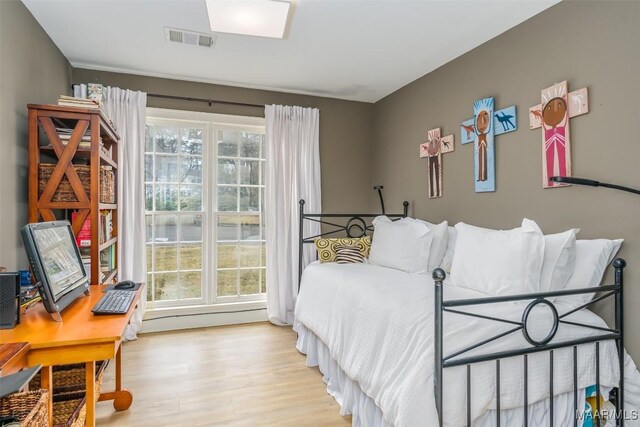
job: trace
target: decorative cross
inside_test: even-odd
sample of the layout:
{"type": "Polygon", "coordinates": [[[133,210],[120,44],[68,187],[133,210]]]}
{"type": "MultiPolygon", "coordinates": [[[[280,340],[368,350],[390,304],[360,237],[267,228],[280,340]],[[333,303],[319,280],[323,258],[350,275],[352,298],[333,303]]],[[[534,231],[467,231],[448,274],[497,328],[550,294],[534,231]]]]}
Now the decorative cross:
{"type": "Polygon", "coordinates": [[[587,87],[568,93],[567,81],[563,81],[543,90],[541,94],[542,103],[530,108],[529,113],[530,129],[543,128],[542,136],[543,150],[542,162],[543,166],[543,188],[551,188],[569,185],[550,181],[551,176],[561,176],[570,177],[572,172],[571,157],[571,149],[569,119],[589,112],[588,99],[588,91],[587,87]]]}
{"type": "Polygon", "coordinates": [[[427,158],[428,162],[428,197],[433,198],[442,197],[443,193],[442,176],[442,154],[452,152],[455,150],[453,134],[442,137],[440,128],[436,128],[428,131],[428,135],[427,142],[420,145],[420,158],[427,158]]]}
{"type": "Polygon", "coordinates": [[[489,97],[474,102],[474,117],[464,121],[461,125],[461,143],[466,144],[474,142],[474,162],[475,192],[490,192],[495,191],[495,169],[494,136],[499,135],[517,130],[517,120],[516,107],[512,106],[505,108],[494,113],[494,97],[489,97]]]}

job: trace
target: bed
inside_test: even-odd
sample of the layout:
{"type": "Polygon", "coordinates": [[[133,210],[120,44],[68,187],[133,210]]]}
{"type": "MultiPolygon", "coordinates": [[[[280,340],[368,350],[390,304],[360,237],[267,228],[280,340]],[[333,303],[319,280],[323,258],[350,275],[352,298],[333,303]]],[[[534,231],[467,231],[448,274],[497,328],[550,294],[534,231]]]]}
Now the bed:
{"type": "MultiPolygon", "coordinates": [[[[601,411],[600,404],[623,411],[625,377],[638,374],[633,363],[623,350],[622,293],[624,260],[615,260],[615,284],[599,287],[600,295],[583,307],[570,307],[561,301],[551,302],[556,296],[594,292],[582,289],[490,298],[469,289],[449,285],[443,269],[437,269],[431,274],[413,274],[369,264],[310,263],[301,274],[300,288],[296,304],[294,329],[298,334],[297,349],[307,355],[307,365],[320,367],[329,391],[340,404],[342,415],[353,414],[353,425],[376,426],[466,425],[482,426],[505,425],[582,425],[586,397],[595,394],[591,402],[601,411]],[[598,316],[586,308],[595,302],[614,299],[615,327],[611,328],[598,316]],[[556,312],[557,316],[540,315],[540,309],[556,312]]],[[[300,221],[319,221],[330,229],[321,235],[341,232],[351,237],[363,236],[373,230],[367,221],[376,214],[307,214],[300,203],[300,221]]],[[[394,219],[406,217],[408,205],[405,201],[403,214],[386,215],[394,219]]],[[[300,245],[311,243],[316,236],[301,236],[300,245]]]]}

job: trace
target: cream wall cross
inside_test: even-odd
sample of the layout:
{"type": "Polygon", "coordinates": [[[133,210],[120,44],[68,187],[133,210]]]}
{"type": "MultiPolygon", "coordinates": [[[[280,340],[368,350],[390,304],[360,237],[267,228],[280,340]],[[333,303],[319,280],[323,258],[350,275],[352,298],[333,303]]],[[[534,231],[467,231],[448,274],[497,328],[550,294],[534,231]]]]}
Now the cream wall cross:
{"type": "Polygon", "coordinates": [[[442,160],[442,154],[448,153],[455,150],[453,134],[442,137],[440,128],[436,128],[428,131],[427,142],[420,144],[420,158],[427,158],[428,166],[428,197],[433,198],[442,197],[443,193],[443,186],[442,179],[443,175],[442,160]]]}

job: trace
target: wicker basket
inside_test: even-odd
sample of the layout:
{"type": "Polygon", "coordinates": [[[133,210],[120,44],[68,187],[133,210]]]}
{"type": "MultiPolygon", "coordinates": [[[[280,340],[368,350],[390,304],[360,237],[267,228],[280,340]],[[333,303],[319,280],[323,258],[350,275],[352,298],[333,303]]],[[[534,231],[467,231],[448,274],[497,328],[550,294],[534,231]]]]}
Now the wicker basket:
{"type": "MultiPolygon", "coordinates": [[[[53,366],[53,411],[54,427],[80,427],[84,426],[86,415],[85,373],[86,369],[85,364],[72,364],[68,365],[53,366]]],[[[109,361],[97,361],[96,364],[95,400],[97,402],[101,392],[103,376],[109,361]]],[[[36,388],[40,387],[40,372],[30,381],[30,388],[36,388]]]]}
{"type": "MultiPolygon", "coordinates": [[[[116,203],[115,186],[115,174],[113,170],[101,166],[100,171],[100,203],[116,203]]],[[[78,200],[70,184],[66,175],[64,175],[52,198],[53,202],[77,202],[78,200]]],[[[39,163],[39,194],[41,196],[57,164],[39,163]]],[[[89,194],[90,190],[90,165],[73,165],[86,193],[89,194]]]]}
{"type": "Polygon", "coordinates": [[[0,398],[0,417],[9,416],[14,416],[19,420],[21,426],[38,427],[48,427],[48,392],[45,390],[36,390],[22,393],[16,393],[0,398]]]}
{"type": "Polygon", "coordinates": [[[115,186],[116,188],[115,179],[115,174],[113,170],[101,167],[100,174],[100,198],[102,203],[116,203],[115,186]]]}
{"type": "Polygon", "coordinates": [[[86,419],[86,399],[83,391],[72,393],[63,393],[59,395],[54,395],[53,402],[53,423],[54,427],[84,427],[86,419]]]}
{"type": "MultiPolygon", "coordinates": [[[[54,399],[59,395],[67,393],[82,393],[84,397],[85,387],[85,364],[72,364],[68,365],[53,366],[53,391],[54,399]]],[[[96,380],[95,389],[96,401],[100,394],[104,372],[108,364],[108,361],[100,361],[96,362],[96,380]]],[[[41,381],[39,372],[30,382],[30,388],[39,388],[41,381]]]]}

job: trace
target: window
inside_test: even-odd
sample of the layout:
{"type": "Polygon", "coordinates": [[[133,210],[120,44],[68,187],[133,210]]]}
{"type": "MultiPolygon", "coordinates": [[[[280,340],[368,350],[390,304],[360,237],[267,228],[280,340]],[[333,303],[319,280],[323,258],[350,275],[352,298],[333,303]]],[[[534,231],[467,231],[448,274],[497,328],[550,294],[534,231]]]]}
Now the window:
{"type": "Polygon", "coordinates": [[[264,195],[264,172],[265,168],[263,119],[155,109],[149,108],[147,120],[145,150],[145,172],[148,300],[152,307],[163,307],[206,304],[244,300],[262,300],[266,289],[263,203],[264,195]]]}
{"type": "Polygon", "coordinates": [[[264,133],[256,132],[248,132],[240,128],[226,127],[217,127],[217,143],[217,293],[218,297],[248,295],[265,293],[265,261],[264,222],[262,217],[264,193],[264,133]]]}

